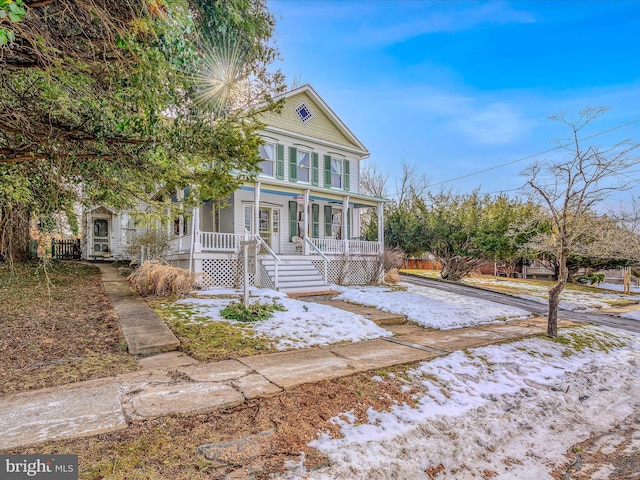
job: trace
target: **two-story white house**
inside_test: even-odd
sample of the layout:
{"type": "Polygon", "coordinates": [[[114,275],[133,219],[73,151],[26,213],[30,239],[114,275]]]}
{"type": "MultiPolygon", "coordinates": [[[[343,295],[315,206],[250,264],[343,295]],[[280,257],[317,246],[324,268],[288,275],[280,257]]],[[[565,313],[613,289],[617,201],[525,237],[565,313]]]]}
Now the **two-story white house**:
{"type": "MultiPolygon", "coordinates": [[[[379,281],[381,271],[379,267],[383,247],[382,228],[384,199],[371,197],[360,193],[360,163],[369,156],[368,150],[308,84],[281,95],[285,105],[280,112],[265,112],[261,120],[268,126],[260,133],[265,143],[259,149],[262,171],[255,182],[247,182],[229,198],[219,202],[211,201],[194,210],[192,218],[178,223],[174,229],[173,250],[169,260],[183,267],[206,273],[212,285],[236,285],[242,282],[243,262],[240,243],[244,239],[256,239],[259,245],[256,272],[249,277],[252,284],[292,292],[326,290],[330,283],[368,284],[379,281]],[[377,209],[379,225],[377,241],[363,241],[360,237],[360,217],[361,209],[377,209]]],[[[98,241],[109,244],[109,250],[116,253],[126,239],[126,228],[132,228],[128,217],[100,208],[87,216],[88,237],[86,246],[90,247],[98,241]]]]}

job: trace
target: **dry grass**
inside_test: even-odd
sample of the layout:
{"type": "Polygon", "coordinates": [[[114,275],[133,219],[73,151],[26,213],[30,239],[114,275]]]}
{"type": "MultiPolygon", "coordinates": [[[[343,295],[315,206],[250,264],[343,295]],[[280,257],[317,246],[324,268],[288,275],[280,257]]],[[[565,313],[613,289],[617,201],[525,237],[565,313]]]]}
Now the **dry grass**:
{"type": "Polygon", "coordinates": [[[45,271],[39,263],[17,264],[12,268],[5,264],[0,264],[0,388],[0,396],[18,392],[104,377],[135,370],[136,364],[134,357],[127,353],[117,317],[103,287],[99,270],[95,267],[78,263],[59,262],[50,264],[45,271]]]}
{"type": "Polygon", "coordinates": [[[384,283],[387,284],[395,284],[400,283],[401,279],[398,273],[398,269],[394,268],[387,272],[384,277],[384,283]]]}
{"type": "Polygon", "coordinates": [[[276,351],[269,339],[255,335],[250,325],[239,325],[221,321],[214,321],[200,317],[196,309],[190,306],[178,304],[174,302],[156,298],[148,298],[147,303],[171,329],[180,341],[180,350],[201,361],[217,361],[276,351]]]}
{"type": "Polygon", "coordinates": [[[192,290],[197,278],[196,274],[190,271],[170,265],[166,262],[162,260],[153,260],[145,262],[128,277],[129,282],[136,292],[143,296],[162,296],[188,294],[192,290]]]}

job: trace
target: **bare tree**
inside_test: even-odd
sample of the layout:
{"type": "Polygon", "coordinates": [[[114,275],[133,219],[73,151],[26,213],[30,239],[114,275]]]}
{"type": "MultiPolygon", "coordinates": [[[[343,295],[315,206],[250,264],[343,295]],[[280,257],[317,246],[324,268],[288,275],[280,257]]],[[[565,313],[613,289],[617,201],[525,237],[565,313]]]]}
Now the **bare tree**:
{"type": "Polygon", "coordinates": [[[384,172],[378,170],[377,165],[373,163],[369,163],[361,170],[360,184],[362,193],[381,198],[384,198],[388,196],[387,188],[387,184],[390,176],[388,171],[384,172]]]}
{"type": "Polygon", "coordinates": [[[428,192],[429,181],[424,174],[419,174],[416,165],[411,165],[404,163],[402,163],[402,175],[396,180],[395,185],[396,189],[395,194],[397,205],[403,205],[404,203],[412,198],[424,198],[428,192]]]}
{"type": "MultiPolygon", "coordinates": [[[[597,215],[590,212],[579,221],[579,225],[574,226],[575,234],[573,240],[573,245],[567,262],[568,282],[576,278],[584,268],[588,271],[633,266],[640,264],[640,234],[624,221],[609,215],[597,215]]],[[[522,251],[549,259],[558,274],[560,265],[556,257],[557,247],[553,233],[543,228],[522,245],[522,251]]],[[[532,219],[539,224],[549,224],[549,218],[532,219]]],[[[517,227],[522,228],[523,224],[517,227]]]]}
{"type": "MultiPolygon", "coordinates": [[[[389,198],[393,200],[385,205],[385,219],[393,212],[400,208],[407,208],[417,199],[425,198],[428,192],[428,179],[424,174],[420,174],[415,165],[402,164],[402,172],[395,180],[395,192],[389,192],[387,186],[389,179],[389,172],[383,172],[378,170],[374,163],[364,168],[360,181],[361,189],[363,193],[382,198],[389,198]]],[[[363,213],[361,218],[364,236],[372,241],[378,236],[377,213],[372,208],[363,213]]]]}
{"type": "Polygon", "coordinates": [[[596,206],[612,193],[629,189],[637,180],[629,175],[629,170],[639,160],[635,150],[640,146],[627,140],[606,148],[591,146],[585,147],[578,136],[584,127],[608,110],[605,106],[582,109],[575,118],[568,118],[561,114],[550,118],[569,127],[571,134],[569,139],[560,141],[560,147],[567,151],[565,160],[558,162],[546,161],[534,163],[521,174],[527,178],[525,188],[531,199],[547,208],[550,216],[550,233],[547,240],[558,264],[558,278],[556,284],[549,289],[549,302],[547,336],[557,338],[557,318],[559,297],[568,280],[567,260],[580,246],[593,224],[588,218],[593,217],[596,206]]]}

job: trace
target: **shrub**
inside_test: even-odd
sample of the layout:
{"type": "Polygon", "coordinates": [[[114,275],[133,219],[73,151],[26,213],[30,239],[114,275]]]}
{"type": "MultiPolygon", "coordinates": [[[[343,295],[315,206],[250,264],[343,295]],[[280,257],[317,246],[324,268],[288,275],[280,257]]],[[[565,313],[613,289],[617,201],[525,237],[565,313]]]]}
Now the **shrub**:
{"type": "Polygon", "coordinates": [[[154,295],[157,296],[165,296],[173,294],[186,294],[191,291],[197,279],[197,275],[190,271],[173,266],[162,260],[157,259],[145,262],[130,275],[128,279],[135,291],[144,296],[154,295]]]}
{"type": "Polygon", "coordinates": [[[130,238],[127,246],[125,250],[127,255],[131,257],[139,258],[143,249],[144,251],[144,256],[148,259],[162,258],[169,252],[171,247],[169,235],[165,230],[156,229],[152,229],[146,232],[135,233],[130,238]]]}
{"type": "Polygon", "coordinates": [[[605,273],[589,273],[591,274],[584,275],[577,279],[577,282],[583,284],[587,284],[591,285],[603,283],[605,279],[605,273]]]}
{"type": "Polygon", "coordinates": [[[221,312],[221,314],[224,318],[246,322],[253,322],[270,318],[273,314],[274,311],[286,311],[286,308],[281,304],[274,301],[270,304],[260,304],[259,302],[251,303],[245,307],[243,303],[239,302],[230,302],[221,312]]]}
{"type": "Polygon", "coordinates": [[[389,271],[395,269],[399,269],[403,265],[406,255],[404,251],[400,248],[394,247],[395,248],[385,249],[383,253],[383,267],[385,271],[389,271]]]}

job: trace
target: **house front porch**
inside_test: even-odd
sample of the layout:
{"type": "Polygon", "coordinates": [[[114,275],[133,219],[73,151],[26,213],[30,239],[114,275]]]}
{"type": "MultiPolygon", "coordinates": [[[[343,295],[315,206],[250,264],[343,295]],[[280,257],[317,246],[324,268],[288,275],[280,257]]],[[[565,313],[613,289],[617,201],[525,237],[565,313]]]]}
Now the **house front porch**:
{"type": "Polygon", "coordinates": [[[378,267],[383,249],[382,225],[384,200],[355,193],[299,184],[293,185],[274,180],[265,183],[246,184],[225,201],[208,202],[193,210],[192,215],[176,221],[172,243],[172,260],[193,271],[206,273],[212,285],[239,286],[242,282],[242,267],[241,241],[256,240],[257,269],[250,279],[253,285],[279,289],[326,287],[333,283],[369,284],[379,282],[381,274],[378,267]],[[376,209],[379,228],[378,241],[365,241],[360,239],[360,216],[362,209],[376,209]]]}
{"type": "Polygon", "coordinates": [[[301,239],[302,244],[295,253],[283,254],[276,254],[266,241],[258,234],[237,234],[196,231],[196,235],[177,236],[172,241],[171,261],[184,268],[191,268],[194,272],[206,274],[203,286],[219,286],[240,287],[243,282],[244,259],[241,242],[249,240],[257,240],[257,263],[255,273],[250,273],[249,280],[252,285],[289,292],[307,292],[327,290],[331,284],[365,284],[378,283],[382,274],[381,263],[383,243],[374,241],[307,238],[301,239]]]}

